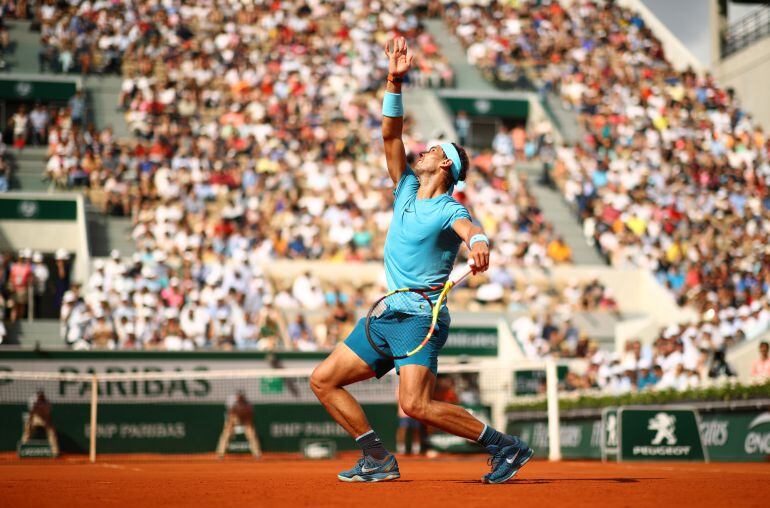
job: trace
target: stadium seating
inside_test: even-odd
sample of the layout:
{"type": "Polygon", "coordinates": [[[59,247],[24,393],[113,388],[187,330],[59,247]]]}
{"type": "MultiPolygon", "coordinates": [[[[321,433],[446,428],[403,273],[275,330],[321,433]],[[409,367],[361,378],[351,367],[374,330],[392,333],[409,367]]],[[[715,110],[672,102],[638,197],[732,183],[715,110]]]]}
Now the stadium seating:
{"type": "MultiPolygon", "coordinates": [[[[318,287],[310,305],[288,287],[297,281],[274,280],[259,273],[259,263],[271,259],[314,259],[342,262],[378,261],[390,216],[391,197],[379,140],[379,95],[385,72],[381,44],[395,32],[406,34],[416,52],[417,64],[410,86],[450,86],[452,70],[419,20],[425,2],[407,2],[376,13],[352,0],[339,0],[310,6],[298,1],[246,7],[237,3],[219,8],[183,5],[178,10],[145,4],[82,4],[63,10],[42,6],[36,13],[44,48],[41,65],[52,72],[119,73],[124,78],[119,103],[133,137],[119,140],[111,130],[87,127],[78,101],[33,121],[23,135],[30,144],[46,138],[49,152],[45,175],[60,188],[83,188],[94,206],[106,214],[131,216],[136,253],[99,261],[93,278],[82,288],[73,287],[62,310],[62,334],[75,347],[316,349],[330,347],[345,333],[333,326],[335,311],[348,323],[375,287],[318,287]],[[268,299],[289,312],[282,338],[264,341],[247,330],[268,299]],[[224,314],[221,336],[169,333],[189,310],[214,324],[224,314]],[[293,336],[287,329],[295,314],[307,321],[293,336]],[[210,293],[213,285],[222,285],[223,294],[210,293]],[[126,343],[126,328],[137,336],[126,343]]],[[[615,266],[640,266],[650,270],[686,304],[694,305],[708,318],[675,331],[662,331],[659,349],[669,357],[680,341],[688,360],[680,362],[688,376],[702,366],[695,357],[702,348],[712,352],[765,331],[770,323],[767,220],[768,143],[761,130],[711,78],[673,71],[657,42],[638,16],[616,5],[598,6],[591,2],[495,4],[465,2],[448,7],[443,18],[467,48],[469,61],[500,86],[519,86],[523,72],[544,94],[553,91],[579,115],[582,136],[579,145],[558,147],[551,176],[582,219],[587,238],[615,266]]],[[[507,310],[532,303],[509,280],[511,267],[547,267],[571,261],[571,252],[546,221],[523,176],[511,171],[517,159],[538,159],[533,134],[501,132],[491,150],[475,154],[468,187],[456,196],[469,204],[495,240],[495,267],[489,277],[467,291],[467,305],[507,310]]],[[[614,367],[614,377],[622,377],[616,361],[606,354],[589,355],[590,340],[542,331],[552,309],[544,309],[532,319],[535,335],[520,337],[531,357],[553,354],[594,359],[595,369],[614,367]]],[[[407,135],[408,152],[423,150],[429,140],[407,135]]]]}
{"type": "MultiPolygon", "coordinates": [[[[154,273],[165,290],[174,274],[185,289],[205,290],[207,275],[224,271],[238,259],[305,258],[349,262],[379,259],[389,218],[391,197],[379,142],[379,93],[385,72],[381,45],[394,31],[407,35],[416,54],[417,70],[410,75],[413,86],[451,85],[451,71],[429,34],[422,31],[414,8],[423,2],[391,7],[372,24],[369,10],[340,1],[307,8],[300,1],[248,8],[236,4],[213,13],[210,7],[184,7],[167,19],[174,29],[161,28],[156,15],[169,16],[157,7],[102,4],[52,12],[42,7],[38,13],[45,50],[44,66],[58,72],[107,73],[120,68],[124,78],[120,102],[133,139],[117,139],[109,128],[101,131],[83,125],[80,103],[50,114],[47,132],[49,158],[44,175],[59,188],[84,188],[94,206],[105,213],[133,216],[133,234],[141,267],[123,259],[121,268],[142,286],[159,289],[147,274],[154,273]],[[98,22],[106,14],[121,19],[142,19],[142,32],[98,22]]],[[[546,266],[570,260],[569,249],[560,243],[521,180],[509,177],[513,154],[491,153],[476,156],[471,183],[459,199],[468,200],[495,238],[501,253],[497,263],[509,266],[546,266]]],[[[91,285],[74,291],[62,311],[63,332],[69,343],[88,348],[100,311],[117,326],[122,295],[111,287],[91,285]],[[76,303],[82,296],[86,309],[76,303]]],[[[261,296],[280,297],[280,289],[267,286],[259,290],[236,288],[236,293],[251,304],[247,316],[259,310],[261,296]]],[[[136,345],[144,344],[163,329],[165,320],[158,315],[136,345]]],[[[406,138],[409,152],[421,151],[426,142],[415,137],[406,138]]],[[[218,347],[208,339],[171,347],[218,347]]],[[[171,315],[190,302],[171,305],[160,299],[171,315]]],[[[122,340],[99,341],[102,347],[120,347],[122,340]]],[[[280,340],[268,347],[299,347],[280,340]]],[[[230,341],[228,346],[251,347],[244,341],[230,341]]],[[[335,340],[320,339],[320,347],[329,347],[335,340]]],[[[234,301],[230,303],[242,314],[245,305],[234,301]]],[[[135,288],[119,291],[131,298],[135,288]]]]}
{"type": "Polygon", "coordinates": [[[665,57],[661,45],[637,14],[614,3],[603,4],[584,1],[569,4],[524,2],[517,4],[455,4],[445,11],[445,18],[467,49],[468,57],[494,81],[505,81],[505,69],[522,65],[541,92],[555,91],[566,107],[578,112],[582,133],[578,145],[559,147],[552,176],[582,220],[586,237],[615,266],[638,266],[651,270],[677,297],[681,305],[691,304],[704,313],[704,319],[676,331],[661,331],[662,343],[681,343],[691,359],[682,365],[687,373],[694,375],[700,349],[722,352],[727,344],[755,337],[769,328],[770,253],[766,247],[770,230],[770,197],[766,183],[770,175],[770,141],[730,92],[720,88],[711,76],[675,71],[665,57]]]}

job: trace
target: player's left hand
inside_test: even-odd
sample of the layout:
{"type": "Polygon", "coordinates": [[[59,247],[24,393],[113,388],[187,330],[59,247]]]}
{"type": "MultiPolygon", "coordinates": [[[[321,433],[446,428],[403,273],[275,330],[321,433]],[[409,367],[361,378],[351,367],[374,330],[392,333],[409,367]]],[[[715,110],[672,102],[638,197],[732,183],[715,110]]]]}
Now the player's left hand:
{"type": "Polygon", "coordinates": [[[489,268],[489,246],[484,242],[475,242],[472,249],[471,248],[469,259],[473,261],[472,266],[474,274],[484,272],[489,268]]]}
{"type": "Polygon", "coordinates": [[[405,75],[411,67],[414,59],[414,56],[407,43],[405,37],[395,37],[392,42],[392,47],[390,41],[385,42],[385,53],[389,60],[389,65],[388,70],[389,74],[395,77],[401,77],[405,75]]]}

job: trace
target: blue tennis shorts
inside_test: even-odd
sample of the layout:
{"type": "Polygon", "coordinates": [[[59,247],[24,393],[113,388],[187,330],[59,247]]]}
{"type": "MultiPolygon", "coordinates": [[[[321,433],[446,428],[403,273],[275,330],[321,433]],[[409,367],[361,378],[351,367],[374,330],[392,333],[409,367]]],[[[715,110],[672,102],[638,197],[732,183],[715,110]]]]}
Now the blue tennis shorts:
{"type": "MultiPolygon", "coordinates": [[[[344,342],[357,355],[375,372],[377,378],[381,378],[395,366],[397,374],[401,366],[408,365],[422,365],[427,367],[436,375],[438,356],[448,338],[451,319],[447,313],[442,313],[433,335],[427,344],[413,356],[397,360],[384,357],[374,349],[367,339],[365,328],[366,318],[360,319],[354,329],[344,342]]],[[[386,352],[392,352],[388,341],[388,337],[397,337],[405,330],[421,330],[419,337],[424,337],[427,333],[431,323],[431,316],[418,316],[390,310],[386,310],[378,317],[372,320],[370,327],[370,333],[377,346],[386,352]]],[[[400,355],[406,352],[398,350],[395,354],[400,355]]]]}

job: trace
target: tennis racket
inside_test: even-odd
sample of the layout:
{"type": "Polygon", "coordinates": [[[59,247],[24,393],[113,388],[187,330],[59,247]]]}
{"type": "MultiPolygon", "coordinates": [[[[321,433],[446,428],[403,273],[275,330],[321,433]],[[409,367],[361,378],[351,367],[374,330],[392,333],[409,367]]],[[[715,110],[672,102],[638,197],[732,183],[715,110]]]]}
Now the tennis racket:
{"type": "Polygon", "coordinates": [[[366,316],[365,329],[366,337],[374,349],[384,357],[396,360],[412,356],[419,352],[430,340],[436,330],[440,311],[451,289],[473,273],[472,262],[467,269],[454,278],[450,277],[446,283],[426,288],[404,288],[391,291],[380,298],[372,305],[366,316]],[[440,290],[441,291],[434,305],[428,294],[440,290]],[[398,315],[385,317],[388,311],[396,311],[398,315]],[[383,348],[382,342],[386,342],[389,350],[383,348]]]}

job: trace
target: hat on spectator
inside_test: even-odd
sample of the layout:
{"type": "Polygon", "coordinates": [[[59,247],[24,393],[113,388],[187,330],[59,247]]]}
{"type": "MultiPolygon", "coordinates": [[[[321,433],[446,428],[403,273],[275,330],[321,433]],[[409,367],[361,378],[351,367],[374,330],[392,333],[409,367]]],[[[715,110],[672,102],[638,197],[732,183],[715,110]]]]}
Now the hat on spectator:
{"type": "Polygon", "coordinates": [[[668,339],[672,338],[677,335],[678,335],[679,331],[678,327],[674,325],[671,325],[664,329],[663,334],[663,338],[668,339]]]}
{"type": "Polygon", "coordinates": [[[101,259],[95,259],[93,265],[95,270],[100,270],[104,269],[105,264],[103,260],[101,259]]]}
{"type": "Polygon", "coordinates": [[[110,253],[110,257],[115,260],[120,259],[120,251],[116,249],[112,249],[110,253]]]}
{"type": "Polygon", "coordinates": [[[69,258],[69,254],[67,250],[63,248],[60,248],[55,251],[55,259],[58,260],[66,260],[69,258]]]}
{"type": "Polygon", "coordinates": [[[146,307],[153,308],[157,305],[158,301],[158,298],[154,295],[156,294],[148,293],[142,296],[142,304],[146,307]]]}
{"type": "Polygon", "coordinates": [[[32,258],[33,262],[37,263],[41,263],[43,261],[43,257],[41,252],[37,251],[36,250],[33,254],[32,258]]]}

